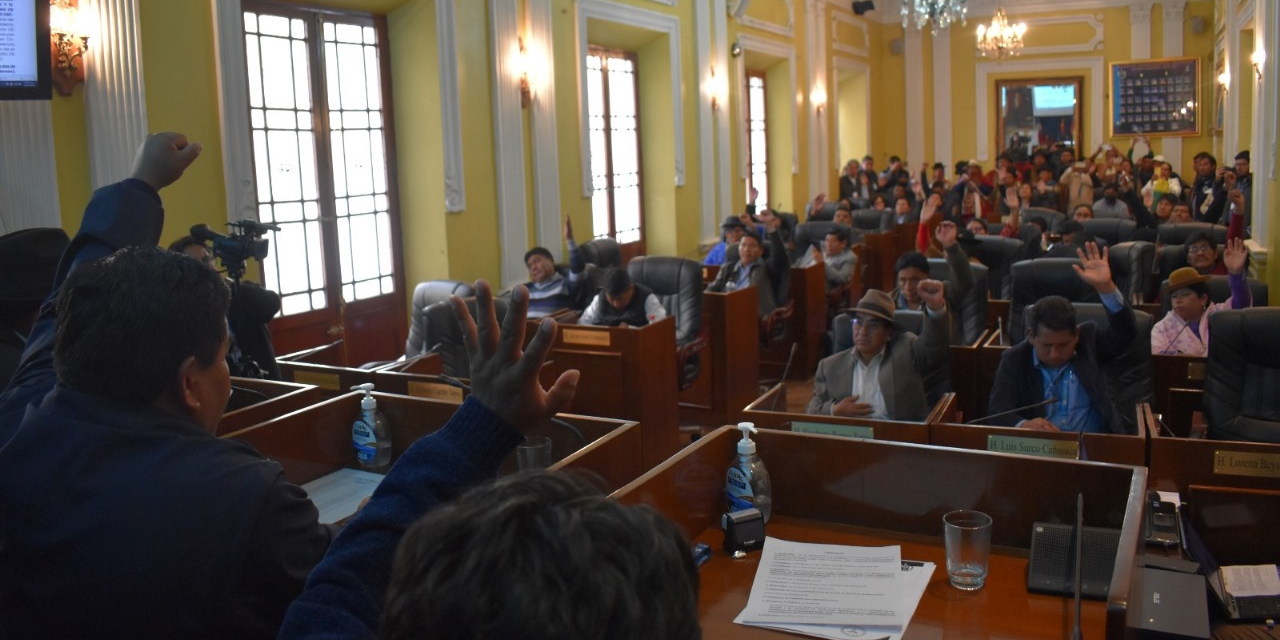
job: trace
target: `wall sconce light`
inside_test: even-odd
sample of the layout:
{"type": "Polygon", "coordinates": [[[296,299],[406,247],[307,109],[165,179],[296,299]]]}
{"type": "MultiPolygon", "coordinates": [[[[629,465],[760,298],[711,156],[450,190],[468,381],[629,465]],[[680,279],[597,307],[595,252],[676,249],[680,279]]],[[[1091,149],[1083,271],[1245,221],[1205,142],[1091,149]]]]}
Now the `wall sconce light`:
{"type": "Polygon", "coordinates": [[[519,88],[522,109],[528,109],[532,103],[533,97],[533,92],[530,80],[531,57],[523,37],[518,38],[518,51],[516,57],[516,69],[518,77],[519,88]]]}
{"type": "Polygon", "coordinates": [[[1231,78],[1229,71],[1225,70],[1217,76],[1217,80],[1221,88],[1224,92],[1228,92],[1231,78]]]}
{"type": "Polygon", "coordinates": [[[819,87],[810,92],[809,98],[810,102],[814,107],[818,115],[823,115],[824,113],[827,100],[827,95],[824,89],[819,87]]]}
{"type": "Polygon", "coordinates": [[[710,66],[709,75],[706,85],[706,93],[709,95],[713,112],[718,112],[723,105],[727,102],[727,81],[721,76],[716,73],[716,66],[710,66]]]}
{"type": "Polygon", "coordinates": [[[85,80],[84,62],[89,48],[89,41],[92,34],[91,19],[86,13],[79,12],[75,0],[51,0],[50,14],[52,61],[54,67],[52,76],[53,84],[61,95],[70,97],[76,84],[85,80]]]}
{"type": "Polygon", "coordinates": [[[1265,50],[1259,49],[1252,54],[1251,59],[1253,68],[1257,76],[1257,81],[1262,82],[1262,76],[1261,67],[1266,59],[1265,50]]]}

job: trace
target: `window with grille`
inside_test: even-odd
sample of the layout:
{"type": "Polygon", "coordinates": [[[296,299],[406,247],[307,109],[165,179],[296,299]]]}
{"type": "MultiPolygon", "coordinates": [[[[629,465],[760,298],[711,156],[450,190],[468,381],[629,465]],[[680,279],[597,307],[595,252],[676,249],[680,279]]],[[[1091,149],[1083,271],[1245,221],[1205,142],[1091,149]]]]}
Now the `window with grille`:
{"type": "Polygon", "coordinates": [[[591,155],[593,229],[595,237],[611,237],[621,244],[640,242],[643,238],[641,191],[641,165],[638,126],[638,112],[635,55],[593,46],[587,58],[588,123],[591,155]]]}
{"type": "Polygon", "coordinates": [[[396,292],[392,206],[389,189],[381,67],[385,49],[371,17],[291,7],[245,5],[244,23],[252,141],[260,222],[279,224],[280,231],[271,233],[271,255],[262,263],[266,287],[281,293],[283,316],[328,308],[339,295],[344,303],[396,292]]]}
{"type": "Polygon", "coordinates": [[[756,200],[763,209],[769,201],[768,194],[768,170],[766,112],[766,88],[763,74],[749,72],[747,80],[747,114],[748,134],[747,138],[748,150],[748,194],[753,187],[759,193],[756,200]]]}

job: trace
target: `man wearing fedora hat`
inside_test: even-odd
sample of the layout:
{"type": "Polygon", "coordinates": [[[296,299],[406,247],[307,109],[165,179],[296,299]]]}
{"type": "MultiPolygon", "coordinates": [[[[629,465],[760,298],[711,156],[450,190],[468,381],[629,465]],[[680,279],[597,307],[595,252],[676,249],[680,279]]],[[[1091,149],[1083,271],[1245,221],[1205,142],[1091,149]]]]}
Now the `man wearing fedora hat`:
{"type": "Polygon", "coordinates": [[[926,376],[946,363],[949,326],[944,283],[936,280],[923,280],[917,287],[927,307],[921,336],[894,329],[894,304],[889,295],[879,290],[868,290],[854,308],[854,347],[826,358],[819,362],[814,383],[814,392],[806,412],[814,414],[899,420],[924,420],[930,409],[924,384],[926,376]]]}
{"type": "Polygon", "coordinates": [[[726,217],[721,226],[722,232],[722,240],[711,249],[704,260],[704,265],[724,265],[726,256],[726,250],[729,245],[737,244],[747,228],[739,216],[731,215],[726,217]]]}
{"type": "Polygon", "coordinates": [[[1223,261],[1228,271],[1228,282],[1231,293],[1231,300],[1211,304],[1207,286],[1210,276],[1202,275],[1192,267],[1182,267],[1172,272],[1160,293],[1171,301],[1171,311],[1153,327],[1151,339],[1152,354],[1203,356],[1207,354],[1209,339],[1209,316],[1220,310],[1246,308],[1252,306],[1252,298],[1244,274],[1248,253],[1241,239],[1230,239],[1223,253],[1223,261]]]}

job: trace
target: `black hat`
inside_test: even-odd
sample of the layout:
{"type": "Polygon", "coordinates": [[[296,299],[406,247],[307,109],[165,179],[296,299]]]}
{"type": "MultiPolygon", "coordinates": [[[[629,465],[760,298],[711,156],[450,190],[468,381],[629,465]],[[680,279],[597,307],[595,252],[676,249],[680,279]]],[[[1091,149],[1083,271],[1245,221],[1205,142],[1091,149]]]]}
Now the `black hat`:
{"type": "Polygon", "coordinates": [[[726,217],[721,226],[722,230],[726,230],[734,228],[746,228],[739,217],[731,215],[726,217]]]}
{"type": "Polygon", "coordinates": [[[57,228],[35,228],[23,230],[0,236],[0,303],[10,304],[27,303],[39,303],[50,295],[59,261],[70,240],[64,230],[57,228]]]}

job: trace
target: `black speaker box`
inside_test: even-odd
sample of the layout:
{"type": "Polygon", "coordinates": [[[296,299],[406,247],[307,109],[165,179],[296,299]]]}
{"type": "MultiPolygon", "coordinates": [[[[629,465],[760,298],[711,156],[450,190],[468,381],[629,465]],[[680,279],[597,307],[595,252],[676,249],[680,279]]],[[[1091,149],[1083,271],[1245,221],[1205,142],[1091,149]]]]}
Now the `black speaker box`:
{"type": "MultiPolygon", "coordinates": [[[[1027,581],[1029,591],[1070,596],[1074,596],[1075,552],[1075,540],[1074,527],[1068,525],[1036,522],[1033,526],[1027,581]]],[[[1106,600],[1119,544],[1120,530],[1095,527],[1083,527],[1081,589],[1082,597],[1106,600]]]]}

